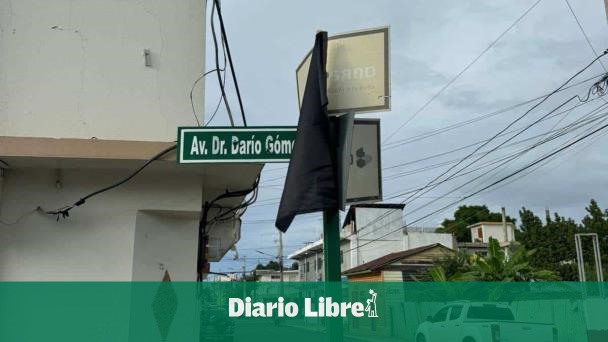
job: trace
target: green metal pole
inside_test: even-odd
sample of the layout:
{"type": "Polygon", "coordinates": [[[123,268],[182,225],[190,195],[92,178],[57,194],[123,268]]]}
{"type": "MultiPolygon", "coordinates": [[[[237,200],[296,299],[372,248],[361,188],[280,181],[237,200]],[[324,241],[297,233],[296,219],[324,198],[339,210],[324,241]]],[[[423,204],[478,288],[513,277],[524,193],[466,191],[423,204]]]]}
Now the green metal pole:
{"type": "Polygon", "coordinates": [[[325,276],[324,280],[327,282],[337,282],[341,281],[340,248],[339,211],[338,209],[326,209],[323,213],[323,220],[324,224],[323,235],[324,269],[325,276]]]}
{"type": "MultiPolygon", "coordinates": [[[[324,265],[326,296],[330,297],[334,300],[340,302],[341,300],[341,273],[340,250],[340,237],[339,210],[337,209],[326,209],[323,213],[324,230],[323,243],[324,265]]],[[[343,325],[341,317],[327,318],[327,340],[331,342],[339,341],[343,341],[343,325]]]]}

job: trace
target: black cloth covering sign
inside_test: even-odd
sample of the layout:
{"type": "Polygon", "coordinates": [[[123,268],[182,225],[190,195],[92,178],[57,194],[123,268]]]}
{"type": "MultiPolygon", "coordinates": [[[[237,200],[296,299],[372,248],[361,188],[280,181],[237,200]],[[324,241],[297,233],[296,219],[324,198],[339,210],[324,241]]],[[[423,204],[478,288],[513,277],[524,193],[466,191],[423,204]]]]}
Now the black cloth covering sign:
{"type": "Polygon", "coordinates": [[[327,113],[326,59],[327,43],[327,32],[319,32],[316,36],[301,107],[295,143],[290,160],[285,183],[275,224],[277,228],[283,232],[287,231],[296,215],[320,211],[338,207],[338,192],[335,153],[333,153],[332,130],[327,113]]]}

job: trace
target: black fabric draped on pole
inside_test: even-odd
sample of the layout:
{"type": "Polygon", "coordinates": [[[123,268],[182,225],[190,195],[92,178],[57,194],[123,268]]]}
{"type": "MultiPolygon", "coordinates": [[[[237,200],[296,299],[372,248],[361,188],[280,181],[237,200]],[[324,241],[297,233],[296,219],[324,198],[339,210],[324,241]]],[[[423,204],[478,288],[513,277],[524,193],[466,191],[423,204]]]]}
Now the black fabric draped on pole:
{"type": "Polygon", "coordinates": [[[335,157],[332,152],[333,148],[330,121],[327,115],[326,64],[327,32],[317,33],[301,107],[295,143],[288,168],[287,175],[275,224],[278,229],[284,232],[288,229],[295,216],[299,214],[309,213],[338,207],[338,195],[335,157]]]}

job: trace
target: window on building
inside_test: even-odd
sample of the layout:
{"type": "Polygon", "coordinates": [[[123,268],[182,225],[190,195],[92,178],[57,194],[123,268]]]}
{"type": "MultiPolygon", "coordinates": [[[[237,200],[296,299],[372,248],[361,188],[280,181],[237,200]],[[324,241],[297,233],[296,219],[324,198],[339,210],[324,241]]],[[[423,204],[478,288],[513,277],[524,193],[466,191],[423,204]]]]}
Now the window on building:
{"type": "Polygon", "coordinates": [[[309,263],[308,260],[305,264],[305,271],[307,274],[310,270],[309,267],[309,263]]]}
{"type": "Polygon", "coordinates": [[[344,255],[343,251],[340,251],[340,261],[342,265],[344,262],[344,255]]]}
{"type": "Polygon", "coordinates": [[[280,279],[280,275],[271,275],[271,279],[276,280],[280,279]]]}
{"type": "Polygon", "coordinates": [[[323,268],[323,261],[320,257],[318,260],[318,268],[319,270],[323,268]]]}
{"type": "Polygon", "coordinates": [[[481,227],[479,227],[477,231],[477,235],[480,240],[483,240],[483,231],[481,227]]]}

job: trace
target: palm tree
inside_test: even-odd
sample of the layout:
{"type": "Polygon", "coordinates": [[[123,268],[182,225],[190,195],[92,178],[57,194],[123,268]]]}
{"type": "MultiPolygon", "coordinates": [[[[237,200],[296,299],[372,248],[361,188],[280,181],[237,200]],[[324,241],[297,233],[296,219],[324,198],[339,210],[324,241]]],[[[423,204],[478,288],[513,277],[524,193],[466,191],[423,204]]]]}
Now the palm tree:
{"type": "Polygon", "coordinates": [[[517,247],[508,258],[496,239],[490,238],[488,246],[488,254],[484,257],[476,255],[471,255],[467,256],[459,255],[448,262],[457,262],[456,271],[446,275],[445,262],[441,265],[435,266],[429,270],[429,274],[433,281],[486,281],[503,282],[518,281],[522,282],[537,281],[554,281],[560,279],[554,272],[547,270],[537,270],[531,266],[529,261],[534,251],[527,251],[521,246],[517,247]]]}

